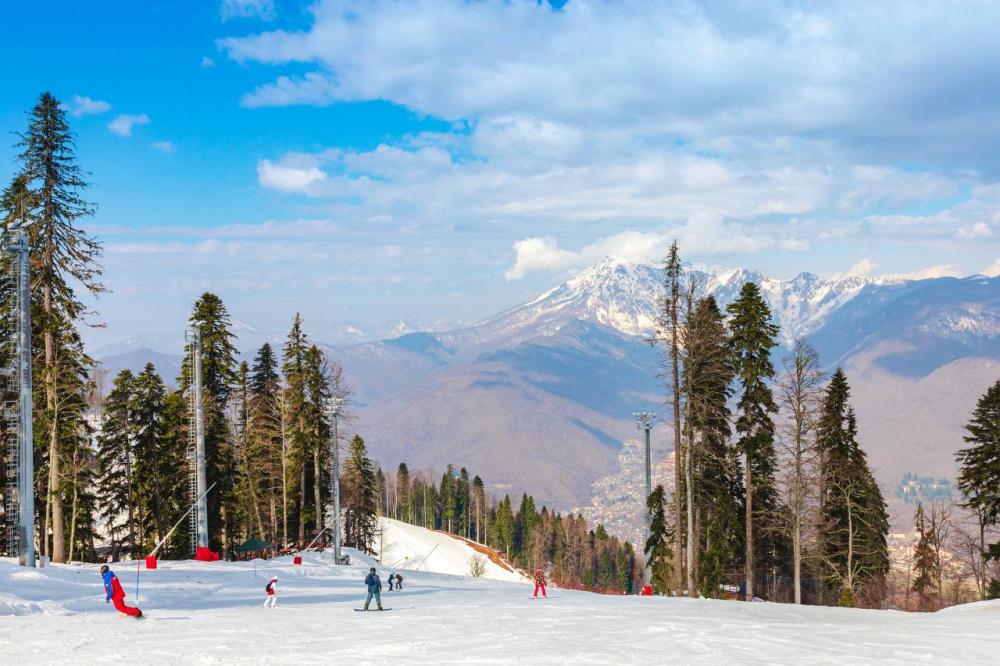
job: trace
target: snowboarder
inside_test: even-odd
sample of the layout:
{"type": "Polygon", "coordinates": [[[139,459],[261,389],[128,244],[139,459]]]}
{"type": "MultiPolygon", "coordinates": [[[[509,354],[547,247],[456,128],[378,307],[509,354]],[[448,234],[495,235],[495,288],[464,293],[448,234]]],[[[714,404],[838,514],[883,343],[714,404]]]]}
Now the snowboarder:
{"type": "Polygon", "coordinates": [[[277,586],[278,578],[274,577],[266,584],[265,590],[267,595],[264,604],[265,608],[276,606],[277,598],[277,586]]]}
{"type": "Polygon", "coordinates": [[[389,577],[388,578],[389,591],[393,591],[393,587],[396,577],[394,573],[390,573],[389,577]]]}
{"type": "Polygon", "coordinates": [[[365,580],[367,588],[367,598],[363,609],[368,612],[371,601],[374,595],[379,612],[383,610],[381,603],[380,594],[382,587],[381,580],[373,566],[365,580]]]}
{"type": "Polygon", "coordinates": [[[533,597],[537,598],[540,589],[544,599],[547,598],[546,586],[546,582],[541,568],[536,569],[534,580],[535,584],[533,597]]]}
{"type": "Polygon", "coordinates": [[[142,611],[138,608],[127,606],[124,601],[125,596],[126,596],[117,576],[113,573],[107,565],[103,565],[100,570],[103,580],[106,593],[106,603],[113,603],[114,607],[120,612],[136,618],[142,617],[142,611]]]}
{"type": "Polygon", "coordinates": [[[395,582],[396,586],[396,590],[398,591],[402,589],[401,583],[402,583],[403,578],[400,574],[396,574],[395,582]]]}

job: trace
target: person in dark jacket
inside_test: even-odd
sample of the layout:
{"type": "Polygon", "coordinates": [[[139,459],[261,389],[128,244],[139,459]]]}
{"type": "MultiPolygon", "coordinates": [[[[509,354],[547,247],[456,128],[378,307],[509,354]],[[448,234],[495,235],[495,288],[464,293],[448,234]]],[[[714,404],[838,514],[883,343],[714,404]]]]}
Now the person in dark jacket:
{"type": "Polygon", "coordinates": [[[106,603],[113,603],[114,607],[120,612],[130,616],[138,618],[142,616],[142,611],[138,608],[127,606],[124,601],[125,594],[117,576],[113,573],[107,565],[103,565],[100,570],[103,578],[104,586],[106,593],[106,603]]]}
{"type": "Polygon", "coordinates": [[[400,574],[396,574],[395,582],[396,586],[396,590],[398,591],[402,589],[402,586],[401,586],[403,578],[400,574]]]}
{"type": "Polygon", "coordinates": [[[389,577],[388,578],[389,591],[393,591],[393,586],[395,579],[396,581],[396,576],[394,573],[390,573],[389,577]]]}
{"type": "Polygon", "coordinates": [[[373,597],[375,598],[379,612],[383,610],[381,603],[380,594],[382,587],[381,580],[373,566],[365,580],[367,588],[367,598],[363,609],[368,612],[370,603],[373,597]]]}

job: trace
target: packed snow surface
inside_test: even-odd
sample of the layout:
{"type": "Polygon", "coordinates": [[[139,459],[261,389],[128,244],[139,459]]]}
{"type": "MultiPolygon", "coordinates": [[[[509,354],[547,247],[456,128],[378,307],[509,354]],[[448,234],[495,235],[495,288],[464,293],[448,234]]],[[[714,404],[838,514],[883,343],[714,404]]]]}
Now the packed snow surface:
{"type": "Polygon", "coordinates": [[[381,548],[380,560],[388,573],[403,570],[448,574],[459,576],[471,576],[472,560],[479,559],[483,566],[482,578],[512,582],[526,582],[525,577],[513,570],[497,564],[465,542],[445,533],[433,531],[388,518],[380,518],[380,534],[376,541],[376,548],[381,548]]]}
{"type": "MultiPolygon", "coordinates": [[[[334,567],[323,554],[306,553],[303,566],[292,565],[290,558],[242,563],[161,562],[157,571],[140,570],[138,604],[148,616],[140,621],[119,615],[105,600],[97,565],[68,565],[29,570],[0,559],[0,645],[5,663],[142,664],[344,663],[349,664],[741,664],[995,664],[1000,604],[990,601],[932,615],[699,600],[610,596],[554,589],[550,600],[532,600],[530,585],[410,571],[403,592],[383,592],[383,603],[394,611],[357,613],[364,600],[367,563],[355,555],[355,566],[334,567]],[[279,602],[275,609],[263,609],[264,587],[271,575],[278,576],[279,602]]],[[[122,562],[113,566],[128,594],[126,602],[136,602],[136,567],[122,562]]]]}

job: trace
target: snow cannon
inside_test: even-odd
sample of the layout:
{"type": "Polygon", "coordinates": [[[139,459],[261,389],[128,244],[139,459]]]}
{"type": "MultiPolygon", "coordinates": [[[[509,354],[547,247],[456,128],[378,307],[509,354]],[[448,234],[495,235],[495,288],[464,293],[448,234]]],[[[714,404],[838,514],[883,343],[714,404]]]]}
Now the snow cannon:
{"type": "Polygon", "coordinates": [[[212,562],[220,560],[220,555],[211,550],[209,547],[198,546],[196,550],[196,554],[195,559],[198,561],[212,562]]]}
{"type": "Polygon", "coordinates": [[[147,570],[153,570],[157,569],[157,559],[155,555],[150,555],[145,558],[145,566],[147,570]]]}

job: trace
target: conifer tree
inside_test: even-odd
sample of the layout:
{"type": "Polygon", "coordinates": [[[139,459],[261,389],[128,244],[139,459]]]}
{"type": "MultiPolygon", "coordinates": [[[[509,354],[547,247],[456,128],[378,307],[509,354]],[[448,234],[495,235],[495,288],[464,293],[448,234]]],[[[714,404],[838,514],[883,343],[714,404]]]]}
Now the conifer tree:
{"type": "MultiPolygon", "coordinates": [[[[232,342],[235,337],[231,330],[230,316],[223,302],[217,295],[206,292],[195,303],[189,321],[190,326],[200,331],[202,355],[202,378],[204,403],[206,476],[208,487],[214,487],[207,495],[210,546],[216,550],[229,548],[228,537],[235,510],[233,483],[235,476],[235,461],[230,444],[229,422],[226,411],[235,378],[236,364],[236,350],[232,342]]],[[[188,343],[178,380],[181,390],[189,395],[193,390],[192,343],[188,343]]]]}
{"type": "Polygon", "coordinates": [[[401,462],[398,467],[396,475],[397,500],[398,508],[396,518],[412,524],[414,520],[413,511],[413,506],[411,502],[411,484],[409,471],[405,462],[401,462]]]}
{"type": "Polygon", "coordinates": [[[821,545],[821,554],[828,581],[840,585],[840,605],[855,605],[858,592],[862,585],[881,582],[889,568],[887,543],[888,521],[886,505],[858,441],[856,418],[849,403],[850,391],[846,376],[839,367],[832,376],[825,393],[817,431],[817,446],[821,468],[821,545]]]}
{"type": "Polygon", "coordinates": [[[148,363],[132,383],[132,410],[134,433],[135,471],[134,478],[137,497],[137,521],[141,527],[144,550],[150,548],[166,534],[189,504],[178,492],[184,485],[185,462],[183,440],[170,439],[166,411],[167,392],[152,363],[148,363]]]}
{"type": "MultiPolygon", "coordinates": [[[[99,280],[102,270],[99,264],[101,245],[77,226],[80,220],[93,214],[94,206],[82,198],[80,194],[88,185],[76,160],[74,137],[66,119],[66,112],[50,93],[43,93],[30,116],[28,128],[17,143],[20,173],[33,196],[24,203],[32,207],[28,216],[31,257],[31,281],[33,346],[38,352],[32,373],[39,388],[34,414],[36,421],[36,444],[44,453],[42,458],[47,468],[47,482],[43,493],[45,518],[42,530],[41,553],[50,555],[53,562],[65,562],[66,523],[64,519],[65,477],[61,469],[67,450],[75,445],[78,429],[64,427],[64,421],[80,422],[85,405],[82,400],[73,400],[72,395],[83,395],[92,360],[84,353],[77,326],[88,312],[75,291],[80,287],[94,296],[105,291],[99,280]]],[[[15,196],[24,191],[17,186],[15,196]]]]}
{"type": "Polygon", "coordinates": [[[730,343],[740,390],[736,430],[739,435],[738,446],[745,459],[744,495],[746,599],[753,600],[755,579],[759,571],[767,569],[767,556],[773,552],[767,543],[778,501],[774,478],[776,463],[773,414],[778,411],[769,382],[775,373],[770,357],[771,349],[776,346],[777,326],[772,323],[770,311],[756,283],[748,282],[742,288],[738,299],[727,307],[730,318],[730,343]]]}
{"type": "Polygon", "coordinates": [[[645,544],[644,552],[652,573],[652,581],[648,582],[657,593],[665,594],[671,587],[670,577],[672,573],[671,550],[674,539],[673,531],[667,522],[665,512],[665,505],[666,501],[664,487],[658,484],[654,489],[647,501],[647,509],[651,516],[651,523],[650,534],[645,544]]]}
{"type": "Polygon", "coordinates": [[[257,488],[258,502],[263,502],[267,528],[261,537],[272,543],[279,543],[279,522],[283,503],[281,389],[274,351],[270,344],[265,343],[259,350],[253,362],[248,380],[249,394],[249,414],[247,426],[248,433],[247,438],[248,454],[255,469],[251,470],[250,482],[257,488]]]}
{"type": "Polygon", "coordinates": [[[98,439],[98,458],[100,467],[99,498],[105,529],[113,544],[127,542],[130,556],[138,556],[137,541],[134,518],[137,493],[133,484],[135,431],[132,411],[134,375],[126,368],[115,377],[112,390],[106,401],[104,419],[98,439]]]}
{"type": "MultiPolygon", "coordinates": [[[[737,513],[741,498],[736,450],[730,444],[731,431],[728,401],[733,374],[731,358],[724,321],[714,297],[708,296],[698,300],[687,312],[683,324],[684,350],[682,356],[684,370],[682,387],[687,416],[684,429],[687,440],[684,483],[687,497],[685,503],[687,510],[687,588],[693,595],[700,579],[699,562],[705,543],[700,527],[715,520],[718,512],[737,513]]],[[[726,562],[719,565],[728,568],[732,563],[726,562]]]]}
{"type": "Polygon", "coordinates": [[[307,388],[308,377],[307,356],[309,346],[300,315],[296,313],[283,350],[282,371],[285,382],[284,397],[285,419],[288,442],[288,472],[290,489],[289,496],[297,495],[296,510],[290,512],[297,520],[298,542],[306,542],[307,480],[308,464],[312,456],[311,446],[314,440],[310,435],[310,407],[308,403],[307,388]]]}
{"type": "MultiPolygon", "coordinates": [[[[963,438],[968,447],[958,451],[957,458],[960,468],[958,484],[964,498],[964,505],[978,515],[982,535],[988,528],[1000,525],[1000,380],[987,389],[980,398],[965,429],[967,433],[963,438]]],[[[987,545],[982,537],[980,548],[986,551],[980,554],[985,561],[1000,561],[1000,542],[987,545]]]]}
{"type": "Polygon", "coordinates": [[[356,436],[351,440],[349,453],[344,467],[342,485],[342,506],[345,518],[344,523],[345,545],[356,548],[366,553],[373,553],[377,524],[377,492],[375,471],[368,457],[364,441],[360,436],[356,436]]]}
{"type": "Polygon", "coordinates": [[[453,533],[453,524],[456,514],[455,470],[453,465],[449,464],[445,472],[442,476],[440,487],[440,502],[442,521],[442,528],[448,532],[453,533]]]}

